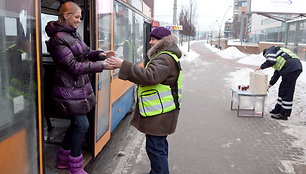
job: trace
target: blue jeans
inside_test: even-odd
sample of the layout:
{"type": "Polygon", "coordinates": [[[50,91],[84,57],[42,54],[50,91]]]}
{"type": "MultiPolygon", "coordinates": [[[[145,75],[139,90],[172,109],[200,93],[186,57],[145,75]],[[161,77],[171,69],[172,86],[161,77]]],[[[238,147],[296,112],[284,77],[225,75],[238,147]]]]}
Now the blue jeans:
{"type": "Polygon", "coordinates": [[[82,142],[85,137],[89,127],[89,123],[88,119],[86,115],[77,115],[75,116],[71,116],[71,120],[70,125],[67,131],[66,132],[63,142],[63,148],[67,150],[71,150],[70,155],[74,157],[80,156],[81,154],[82,142]]]}
{"type": "Polygon", "coordinates": [[[151,170],[149,174],[169,174],[168,159],[168,147],[167,136],[154,136],[146,134],[146,148],[147,154],[150,160],[151,166],[151,170]]]}

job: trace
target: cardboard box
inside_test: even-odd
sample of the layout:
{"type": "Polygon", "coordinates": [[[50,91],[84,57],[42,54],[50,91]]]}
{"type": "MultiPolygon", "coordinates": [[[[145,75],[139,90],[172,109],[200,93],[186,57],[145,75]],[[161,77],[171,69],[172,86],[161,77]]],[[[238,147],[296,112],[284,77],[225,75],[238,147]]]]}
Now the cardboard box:
{"type": "Polygon", "coordinates": [[[268,79],[268,75],[267,75],[260,71],[256,71],[254,72],[250,72],[250,84],[249,82],[250,91],[255,94],[265,94],[267,93],[268,79]]]}

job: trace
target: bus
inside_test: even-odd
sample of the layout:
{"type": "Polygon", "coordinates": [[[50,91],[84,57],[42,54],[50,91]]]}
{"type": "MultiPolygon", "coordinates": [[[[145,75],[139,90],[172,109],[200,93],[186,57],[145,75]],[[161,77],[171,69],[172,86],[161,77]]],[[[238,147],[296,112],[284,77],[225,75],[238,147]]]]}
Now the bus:
{"type": "MultiPolygon", "coordinates": [[[[49,39],[45,31],[46,22],[57,20],[60,5],[67,1],[63,0],[0,0],[1,4],[0,9],[0,108],[0,173],[25,174],[61,173],[61,171],[55,168],[56,155],[62,141],[65,132],[69,124],[69,118],[53,113],[51,107],[50,96],[54,67],[52,59],[46,48],[46,43],[49,39]]],[[[74,0],[82,9],[82,21],[77,30],[81,35],[88,46],[93,49],[114,50],[118,56],[141,66],[147,60],[146,55],[151,27],[152,9],[141,0],[74,0]]],[[[127,81],[123,81],[118,78],[118,70],[106,71],[90,75],[96,96],[96,107],[87,115],[91,124],[82,149],[84,157],[85,166],[97,156],[111,137],[111,134],[126,115],[131,112],[135,99],[135,85],[127,81]]]]}

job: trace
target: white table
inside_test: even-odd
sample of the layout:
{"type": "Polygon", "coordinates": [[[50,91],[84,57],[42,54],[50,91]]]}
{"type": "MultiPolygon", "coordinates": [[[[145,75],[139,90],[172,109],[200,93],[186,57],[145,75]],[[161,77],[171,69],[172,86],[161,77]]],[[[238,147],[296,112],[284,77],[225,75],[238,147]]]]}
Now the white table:
{"type": "Polygon", "coordinates": [[[268,94],[257,94],[250,92],[252,91],[246,90],[240,90],[233,88],[231,88],[232,93],[231,104],[231,110],[237,110],[237,116],[259,116],[263,117],[264,113],[264,109],[265,99],[267,95],[268,94]],[[241,108],[241,97],[252,97],[261,98],[262,106],[261,114],[259,115],[255,113],[255,106],[251,109],[247,109],[241,108]],[[242,110],[247,110],[252,111],[252,114],[247,114],[241,115],[240,112],[242,110]],[[234,102],[237,104],[237,108],[233,108],[234,102]],[[237,96],[237,100],[235,100],[235,96],[237,96]]]}

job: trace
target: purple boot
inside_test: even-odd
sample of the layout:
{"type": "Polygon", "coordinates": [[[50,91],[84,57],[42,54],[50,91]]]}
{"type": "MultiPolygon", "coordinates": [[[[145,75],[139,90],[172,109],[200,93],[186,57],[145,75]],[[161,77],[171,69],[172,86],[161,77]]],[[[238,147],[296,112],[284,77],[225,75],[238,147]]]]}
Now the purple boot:
{"type": "Polygon", "coordinates": [[[68,167],[69,174],[88,174],[88,173],[84,171],[82,167],[83,163],[83,155],[81,154],[80,156],[76,157],[70,156],[69,154],[69,169],[68,167]]]}
{"type": "Polygon", "coordinates": [[[56,167],[59,169],[65,169],[69,167],[69,158],[70,150],[66,150],[62,148],[60,148],[57,155],[56,167]]]}

